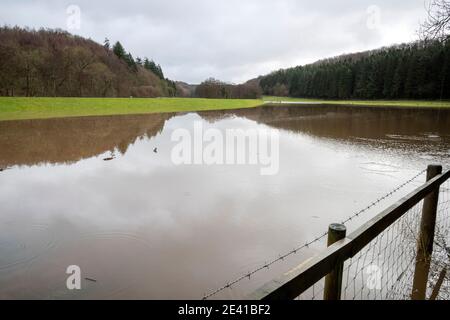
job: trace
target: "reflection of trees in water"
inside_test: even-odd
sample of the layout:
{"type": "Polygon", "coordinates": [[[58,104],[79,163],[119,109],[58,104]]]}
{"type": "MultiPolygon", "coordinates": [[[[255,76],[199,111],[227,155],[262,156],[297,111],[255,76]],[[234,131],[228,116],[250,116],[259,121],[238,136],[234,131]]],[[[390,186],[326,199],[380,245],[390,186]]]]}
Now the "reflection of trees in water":
{"type": "MultiPolygon", "coordinates": [[[[213,123],[235,117],[245,118],[271,127],[334,141],[340,141],[354,145],[360,145],[380,148],[405,149],[419,151],[447,152],[450,147],[450,111],[400,108],[329,106],[319,105],[308,106],[282,105],[269,105],[259,108],[219,111],[207,111],[198,113],[204,120],[213,123]]],[[[71,163],[109,151],[117,150],[123,154],[136,139],[146,137],[150,138],[162,132],[166,120],[172,118],[173,114],[152,114],[144,115],[112,116],[13,121],[0,122],[0,168],[16,165],[31,165],[41,163],[71,163]]]]}
{"type": "MultiPolygon", "coordinates": [[[[401,149],[405,147],[423,149],[423,148],[437,150],[441,148],[447,148],[450,143],[450,110],[400,108],[366,107],[334,106],[330,105],[292,106],[269,105],[261,108],[236,110],[227,112],[227,116],[238,116],[247,118],[274,128],[305,134],[315,137],[346,142],[356,145],[364,145],[375,147],[401,149]]],[[[207,120],[220,119],[220,115],[215,112],[207,112],[200,115],[207,120]]]]}
{"type": "Polygon", "coordinates": [[[42,163],[71,163],[109,151],[117,150],[122,154],[126,153],[129,146],[139,138],[150,138],[160,133],[164,127],[165,121],[171,118],[172,114],[152,114],[150,115],[68,118],[37,120],[9,121],[0,122],[0,167],[6,167],[14,165],[32,165],[42,163]]]}

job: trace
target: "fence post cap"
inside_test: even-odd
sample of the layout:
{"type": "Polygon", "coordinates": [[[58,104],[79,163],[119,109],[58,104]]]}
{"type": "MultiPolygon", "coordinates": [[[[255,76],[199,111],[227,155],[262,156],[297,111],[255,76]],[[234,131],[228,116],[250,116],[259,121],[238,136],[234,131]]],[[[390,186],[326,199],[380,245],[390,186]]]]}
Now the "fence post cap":
{"type": "Polygon", "coordinates": [[[428,181],[432,179],[436,176],[440,174],[442,174],[443,169],[442,165],[436,164],[429,164],[427,168],[427,175],[426,180],[428,181]]]}
{"type": "Polygon", "coordinates": [[[442,165],[437,163],[431,163],[433,164],[429,164],[428,167],[429,168],[442,168],[442,165]]]}
{"type": "Polygon", "coordinates": [[[346,226],[342,224],[336,223],[332,223],[334,224],[330,224],[329,227],[330,230],[337,231],[341,232],[346,231],[346,226]]]}

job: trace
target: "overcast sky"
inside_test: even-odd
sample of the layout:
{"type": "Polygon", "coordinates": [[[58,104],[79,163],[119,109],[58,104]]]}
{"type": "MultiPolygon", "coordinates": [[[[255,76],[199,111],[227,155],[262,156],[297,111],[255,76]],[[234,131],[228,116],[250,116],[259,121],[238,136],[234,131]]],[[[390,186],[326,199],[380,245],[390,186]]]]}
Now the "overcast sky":
{"type": "Polygon", "coordinates": [[[312,62],[327,57],[415,40],[419,24],[425,17],[425,0],[346,0],[314,0],[139,0],[113,1],[75,0],[71,1],[59,0],[0,0],[0,23],[38,28],[43,27],[64,29],[102,43],[106,36],[113,42],[120,40],[124,47],[135,56],[147,56],[160,63],[167,77],[192,83],[198,83],[208,77],[214,77],[226,81],[238,83],[274,70],[312,62]],[[77,14],[70,5],[76,5],[80,10],[80,24],[77,23],[77,14]]]}

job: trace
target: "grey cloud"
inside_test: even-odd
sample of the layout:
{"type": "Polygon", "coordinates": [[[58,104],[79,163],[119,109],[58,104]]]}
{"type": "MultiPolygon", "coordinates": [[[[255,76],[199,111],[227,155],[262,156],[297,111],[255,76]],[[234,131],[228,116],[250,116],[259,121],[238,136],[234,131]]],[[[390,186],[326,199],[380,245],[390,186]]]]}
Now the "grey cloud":
{"type": "Polygon", "coordinates": [[[0,5],[0,23],[5,24],[35,27],[66,28],[66,9],[69,4],[79,5],[82,13],[81,30],[69,30],[100,42],[106,37],[113,41],[119,40],[136,56],[149,56],[162,65],[167,76],[173,79],[197,83],[210,76],[233,82],[240,82],[281,67],[287,67],[312,62],[318,59],[349,52],[371,49],[386,45],[414,40],[420,20],[425,17],[424,0],[380,1],[356,0],[341,1],[329,0],[318,1],[272,0],[172,0],[89,1],[85,0],[61,1],[1,0],[0,5]],[[371,5],[380,9],[380,25],[371,29],[367,27],[367,21],[370,17],[367,11],[371,5]]]}

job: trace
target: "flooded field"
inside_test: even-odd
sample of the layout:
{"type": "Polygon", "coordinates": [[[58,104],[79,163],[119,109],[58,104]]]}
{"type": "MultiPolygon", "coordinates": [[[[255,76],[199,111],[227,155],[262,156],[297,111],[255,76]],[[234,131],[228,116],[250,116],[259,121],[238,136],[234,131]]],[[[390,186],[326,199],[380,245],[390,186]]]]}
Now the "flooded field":
{"type": "MultiPolygon", "coordinates": [[[[287,105],[221,112],[75,118],[0,122],[0,299],[26,298],[73,299],[156,299],[199,298],[232,280],[326,231],[328,224],[340,221],[420,172],[430,163],[450,164],[450,111],[441,110],[399,109],[334,106],[293,106],[287,105]],[[175,129],[182,128],[192,131],[196,122],[205,128],[226,129],[275,129],[279,134],[279,171],[276,175],[263,176],[256,165],[175,165],[170,157],[174,144],[170,137],[175,129]],[[66,287],[68,265],[79,265],[82,273],[82,289],[70,291],[66,287]]],[[[256,287],[300,262],[318,247],[292,257],[219,294],[217,298],[243,298],[256,287]]],[[[352,223],[357,226],[402,195],[423,182],[423,177],[352,223]]]]}

